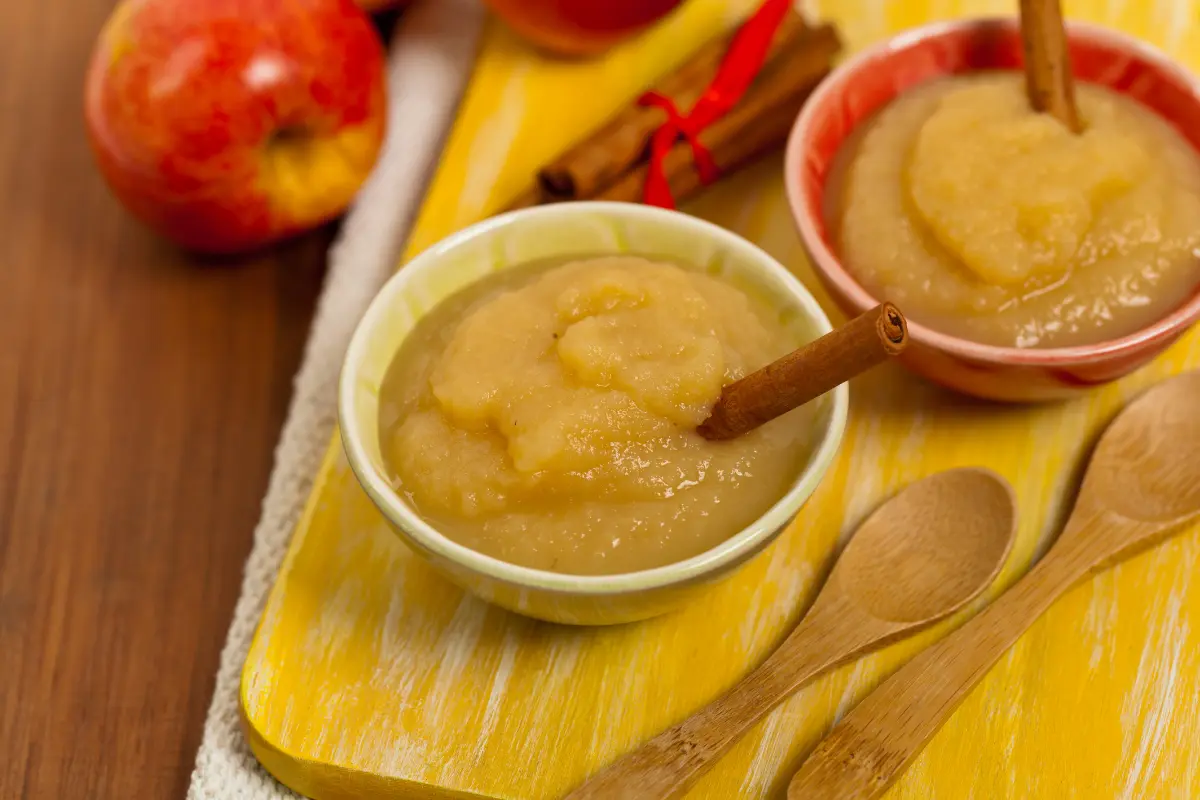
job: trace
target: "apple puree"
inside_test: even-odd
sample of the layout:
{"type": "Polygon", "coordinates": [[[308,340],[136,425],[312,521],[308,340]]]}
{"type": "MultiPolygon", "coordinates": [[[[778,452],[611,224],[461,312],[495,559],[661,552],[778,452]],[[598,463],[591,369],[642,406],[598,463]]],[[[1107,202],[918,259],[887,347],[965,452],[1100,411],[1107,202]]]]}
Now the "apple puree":
{"type": "Polygon", "coordinates": [[[390,370],[382,392],[383,449],[397,487],[425,519],[454,541],[512,563],[566,573],[611,574],[650,568],[685,559],[709,549],[753,521],[780,498],[807,458],[812,409],[800,408],[735,441],[710,443],[695,433],[726,384],[799,345],[769,308],[722,279],[635,257],[604,257],[533,270],[510,270],[491,277],[435,309],[407,339],[390,370]]]}
{"type": "Polygon", "coordinates": [[[873,295],[897,302],[915,322],[985,344],[1021,347],[1058,347],[1095,343],[1131,334],[1176,309],[1200,284],[1200,170],[1197,155],[1171,126],[1135,101],[1093,84],[1077,85],[1077,102],[1087,130],[1075,136],[1050,116],[1029,110],[1021,73],[986,73],[937,81],[910,91],[885,108],[850,146],[834,214],[838,245],[846,266],[873,295]]]}

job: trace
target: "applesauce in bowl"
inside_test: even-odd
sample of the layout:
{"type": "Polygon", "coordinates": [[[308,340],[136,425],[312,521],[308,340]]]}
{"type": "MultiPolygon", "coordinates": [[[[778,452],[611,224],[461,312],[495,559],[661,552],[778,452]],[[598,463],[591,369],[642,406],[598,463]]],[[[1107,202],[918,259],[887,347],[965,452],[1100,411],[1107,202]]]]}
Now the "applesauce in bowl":
{"type": "Polygon", "coordinates": [[[1053,120],[1022,105],[1022,47],[1018,21],[1013,17],[969,19],[917,27],[867,49],[837,67],[810,98],[792,130],[785,161],[785,188],[804,248],[827,291],[848,314],[858,314],[885,299],[904,305],[912,342],[900,359],[906,367],[953,390],[993,400],[1028,402],[1069,397],[1122,377],[1156,356],[1200,318],[1194,235],[1195,173],[1200,145],[1200,81],[1180,66],[1136,38],[1090,24],[1068,22],[1067,35],[1079,105],[1087,127],[1082,136],[1070,135],[1053,120]]]}
{"type": "Polygon", "coordinates": [[[439,304],[405,339],[380,390],[383,452],[397,490],[444,535],[474,550],[522,566],[575,574],[611,574],[657,568],[702,553],[753,521],[780,497],[808,458],[815,427],[812,407],[802,407],[730,442],[710,442],[696,433],[725,385],[795,349],[801,342],[766,303],[721,278],[659,260],[622,254],[511,269],[482,280],[439,304]]]}
{"type": "Polygon", "coordinates": [[[725,383],[831,330],[816,301],[785,268],[737,235],[685,214],[632,204],[585,202],[523,209],[479,223],[421,253],[387,282],[356,329],[341,374],[338,405],[341,436],[352,471],[392,529],[439,572],[484,599],[528,616],[574,624],[610,624],[645,618],[672,609],[731,572],[774,540],[813,492],[836,454],[845,424],[848,391],[846,385],[736,441],[708,443],[695,432],[725,383]]]}
{"type": "Polygon", "coordinates": [[[1088,345],[1129,335],[1165,316],[1192,296],[1200,282],[1200,157],[1171,125],[1134,100],[1103,87],[1081,83],[1075,92],[1085,131],[1076,135],[1050,116],[1030,109],[1021,73],[996,71],[937,79],[903,94],[864,124],[840,151],[841,169],[831,177],[828,213],[832,238],[846,268],[871,294],[898,302],[920,324],[982,344],[1020,348],[1088,345]]]}

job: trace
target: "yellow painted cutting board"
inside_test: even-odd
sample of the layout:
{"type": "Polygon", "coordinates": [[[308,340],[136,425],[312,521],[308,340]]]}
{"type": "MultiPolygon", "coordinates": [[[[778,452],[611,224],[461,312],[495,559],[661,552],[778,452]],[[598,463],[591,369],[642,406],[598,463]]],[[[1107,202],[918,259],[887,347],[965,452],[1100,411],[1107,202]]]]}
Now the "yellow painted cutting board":
{"type": "MultiPolygon", "coordinates": [[[[1151,383],[1200,363],[1200,333],[1192,333],[1150,367],[1083,400],[1041,407],[998,407],[952,396],[889,365],[853,383],[851,424],[838,462],[788,533],[736,576],[684,611],[639,624],[607,629],[570,629],[524,620],[470,598],[432,573],[399,543],[355,483],[336,440],[331,445],[245,664],[241,703],[255,754],[283,783],[314,798],[389,797],[551,798],[724,691],[779,642],[813,597],[836,542],[884,498],[914,479],[951,466],[981,464],[1000,470],[1017,487],[1023,520],[1014,556],[989,596],[1014,580],[1044,551],[1072,496],[1081,458],[1098,429],[1124,401],[1151,383]]],[[[1051,610],[989,674],[891,792],[890,798],[1200,798],[1200,537],[1193,531],[1078,588],[1051,610]]],[[[408,256],[496,210],[525,186],[537,165],[576,139],[707,38],[748,13],[748,0],[691,0],[669,22],[598,63],[552,63],[536,57],[498,25],[489,26],[476,72],[409,247],[408,256]]],[[[800,760],[837,718],[919,647],[961,621],[970,610],[931,631],[836,672],[798,694],[757,727],[694,789],[694,798],[779,797],[800,760]]],[[[720,184],[686,209],[746,235],[790,266],[834,314],[802,255],[783,196],[780,159],[774,157],[720,184]]],[[[1166,49],[1194,69],[1200,66],[1200,22],[1196,5],[1185,0],[1067,2],[1067,14],[1123,28],[1166,49]]],[[[1012,11],[1014,2],[829,0],[806,10],[839,23],[851,50],[931,18],[1012,11]]]]}

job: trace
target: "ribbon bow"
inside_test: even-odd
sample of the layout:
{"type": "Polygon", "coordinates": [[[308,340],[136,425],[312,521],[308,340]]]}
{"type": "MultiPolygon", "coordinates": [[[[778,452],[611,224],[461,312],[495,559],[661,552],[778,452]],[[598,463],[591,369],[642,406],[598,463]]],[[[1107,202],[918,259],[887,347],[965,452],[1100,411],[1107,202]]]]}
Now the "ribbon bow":
{"type": "Polygon", "coordinates": [[[657,129],[651,138],[649,168],[644,189],[644,203],[671,209],[675,206],[665,171],[665,158],[680,135],[689,143],[700,180],[706,186],[719,177],[719,169],[712,155],[699,139],[699,134],[736,105],[761,69],[774,36],[791,6],[792,0],[765,0],[736,33],[712,81],[687,114],[682,114],[670,98],[655,91],[644,93],[638,100],[641,105],[659,107],[667,114],[667,121],[657,129]]]}

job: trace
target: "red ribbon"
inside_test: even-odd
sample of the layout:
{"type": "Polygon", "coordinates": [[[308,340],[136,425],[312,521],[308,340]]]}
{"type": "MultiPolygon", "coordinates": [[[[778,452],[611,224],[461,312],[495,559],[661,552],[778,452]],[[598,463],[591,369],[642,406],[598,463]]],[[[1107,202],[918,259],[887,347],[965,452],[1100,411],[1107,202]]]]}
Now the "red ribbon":
{"type": "Polygon", "coordinates": [[[689,143],[701,182],[706,185],[717,179],[719,170],[711,154],[699,140],[699,134],[735,106],[760,70],[775,34],[792,5],[792,0],[764,0],[761,6],[742,26],[735,35],[712,81],[687,114],[683,116],[671,99],[657,92],[647,92],[639,98],[639,104],[659,107],[667,114],[668,120],[657,129],[651,138],[649,168],[644,189],[644,203],[671,209],[675,206],[665,171],[665,157],[680,135],[689,143]]]}

